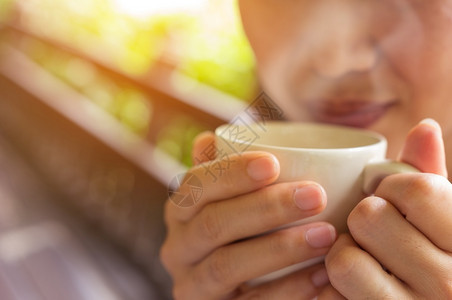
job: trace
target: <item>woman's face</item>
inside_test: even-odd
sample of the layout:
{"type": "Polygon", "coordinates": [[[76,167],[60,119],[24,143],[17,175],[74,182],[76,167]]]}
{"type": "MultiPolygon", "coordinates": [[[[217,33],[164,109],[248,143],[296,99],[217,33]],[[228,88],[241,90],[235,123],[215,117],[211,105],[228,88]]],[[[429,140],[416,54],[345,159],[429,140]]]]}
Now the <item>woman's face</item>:
{"type": "Polygon", "coordinates": [[[423,118],[430,117],[441,123],[446,136],[452,133],[452,0],[249,0],[239,0],[244,27],[257,59],[260,79],[265,91],[284,110],[286,118],[297,121],[311,121],[341,124],[372,129],[385,134],[389,141],[389,156],[393,158],[400,147],[409,129],[423,118]]]}

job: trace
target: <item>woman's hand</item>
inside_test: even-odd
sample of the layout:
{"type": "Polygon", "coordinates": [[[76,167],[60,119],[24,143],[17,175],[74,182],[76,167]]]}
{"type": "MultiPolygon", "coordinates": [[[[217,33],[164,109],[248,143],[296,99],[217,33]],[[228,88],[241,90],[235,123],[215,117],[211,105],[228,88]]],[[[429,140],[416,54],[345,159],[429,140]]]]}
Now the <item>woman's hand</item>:
{"type": "MultiPolygon", "coordinates": [[[[320,222],[267,232],[283,225],[317,214],[323,210],[326,204],[325,192],[320,186],[312,182],[297,182],[273,184],[279,175],[279,164],[275,157],[265,152],[243,152],[245,153],[211,161],[205,161],[189,170],[189,174],[199,179],[202,187],[202,195],[198,202],[190,207],[180,207],[171,201],[167,202],[165,216],[168,229],[168,234],[161,251],[161,259],[174,280],[173,294],[176,299],[221,299],[236,298],[245,299],[260,296],[259,299],[313,299],[328,281],[326,271],[322,265],[317,265],[276,280],[256,286],[243,284],[250,280],[291,265],[326,254],[336,237],[335,229],[330,225],[320,222]],[[221,169],[221,173],[216,173],[216,179],[207,171],[209,167],[221,169]]],[[[195,160],[200,161],[199,154],[213,142],[212,134],[204,134],[197,139],[194,150],[195,160]]],[[[179,196],[189,192],[189,185],[185,183],[178,189],[179,196]]]]}
{"type": "Polygon", "coordinates": [[[430,121],[421,123],[412,130],[408,137],[400,159],[415,166],[425,173],[392,175],[383,180],[374,195],[363,200],[351,213],[348,220],[350,235],[341,235],[325,259],[331,284],[338,292],[350,299],[452,299],[452,187],[447,178],[443,141],[439,125],[430,121]]]}

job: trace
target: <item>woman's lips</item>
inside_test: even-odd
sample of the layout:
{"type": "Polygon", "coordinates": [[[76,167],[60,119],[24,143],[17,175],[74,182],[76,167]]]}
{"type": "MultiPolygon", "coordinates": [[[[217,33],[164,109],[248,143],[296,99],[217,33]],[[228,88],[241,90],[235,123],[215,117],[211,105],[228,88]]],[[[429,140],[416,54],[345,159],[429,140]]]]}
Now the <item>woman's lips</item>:
{"type": "Polygon", "coordinates": [[[326,101],[319,100],[310,102],[307,106],[307,108],[311,116],[315,121],[363,128],[368,127],[381,118],[397,101],[388,101],[384,103],[378,103],[360,100],[348,100],[326,101]]]}

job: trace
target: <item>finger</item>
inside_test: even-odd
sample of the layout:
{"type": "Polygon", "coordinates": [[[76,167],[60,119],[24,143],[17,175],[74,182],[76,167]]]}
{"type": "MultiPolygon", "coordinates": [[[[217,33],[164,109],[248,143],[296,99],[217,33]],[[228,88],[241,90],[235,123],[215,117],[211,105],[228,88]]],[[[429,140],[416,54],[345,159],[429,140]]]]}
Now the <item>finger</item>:
{"type": "Polygon", "coordinates": [[[447,177],[447,171],[444,144],[441,129],[437,122],[431,119],[425,119],[412,129],[408,135],[403,148],[399,156],[400,160],[414,166],[423,172],[436,174],[447,177]]]}
{"type": "Polygon", "coordinates": [[[194,295],[198,294],[208,299],[212,299],[231,292],[240,284],[306,260],[324,255],[335,240],[336,234],[333,226],[325,223],[314,223],[277,231],[270,234],[239,242],[217,249],[207,258],[194,268],[192,272],[184,277],[189,278],[182,286],[187,294],[194,295]]]}
{"type": "Polygon", "coordinates": [[[228,244],[235,241],[267,232],[283,225],[320,213],[326,207],[326,194],[322,187],[312,182],[293,182],[291,183],[282,183],[269,186],[257,191],[225,201],[220,201],[206,206],[193,221],[181,227],[181,235],[178,241],[184,244],[184,247],[173,247],[176,252],[175,256],[181,257],[187,262],[199,260],[218,246],[228,244]]]}
{"type": "Polygon", "coordinates": [[[444,177],[432,174],[399,174],[391,176],[382,181],[375,194],[376,195],[387,200],[393,204],[410,223],[423,233],[437,246],[446,251],[452,251],[452,239],[444,237],[452,237],[452,184],[444,177]]]}
{"type": "Polygon", "coordinates": [[[434,245],[425,236],[409,223],[391,203],[379,197],[368,197],[359,203],[349,216],[348,225],[351,233],[356,242],[380,262],[386,269],[399,278],[411,288],[426,295],[433,290],[439,291],[443,289],[442,282],[439,278],[450,278],[450,271],[452,267],[449,256],[434,245]]]}
{"type": "MultiPolygon", "coordinates": [[[[361,249],[353,240],[349,235],[341,235],[331,249],[325,258],[325,262],[331,284],[339,293],[348,299],[410,299],[408,290],[398,279],[384,271],[380,264],[369,254],[361,249]]],[[[334,294],[330,289],[322,293],[320,299],[330,299],[331,295],[334,294]]]]}
{"type": "Polygon", "coordinates": [[[200,134],[195,138],[193,146],[192,157],[193,164],[196,165],[209,161],[214,160],[216,157],[215,136],[213,132],[207,131],[200,134]]]}
{"type": "Polygon", "coordinates": [[[172,205],[167,206],[170,219],[175,219],[181,221],[186,221],[190,219],[207,204],[216,201],[233,197],[253,191],[272,183],[277,179],[280,169],[279,163],[273,155],[265,152],[244,152],[242,153],[224,157],[210,162],[203,163],[192,168],[185,176],[178,190],[170,198],[172,205]],[[180,203],[186,202],[186,199],[191,199],[192,206],[187,207],[181,207],[180,203]]]}
{"type": "Polygon", "coordinates": [[[235,299],[237,300],[254,299],[266,300],[264,299],[302,299],[311,300],[320,292],[323,287],[329,283],[329,282],[325,267],[322,265],[318,265],[302,270],[298,271],[279,279],[251,288],[240,296],[235,299]]]}
{"type": "Polygon", "coordinates": [[[342,300],[347,299],[339,293],[330,283],[329,285],[325,286],[317,297],[316,300],[342,300]]]}

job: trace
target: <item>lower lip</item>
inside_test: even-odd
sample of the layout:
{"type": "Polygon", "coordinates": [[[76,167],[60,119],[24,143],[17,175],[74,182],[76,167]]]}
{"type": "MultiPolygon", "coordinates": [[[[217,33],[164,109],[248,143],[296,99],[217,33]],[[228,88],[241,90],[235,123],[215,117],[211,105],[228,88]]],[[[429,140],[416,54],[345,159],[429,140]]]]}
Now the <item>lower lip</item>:
{"type": "Polygon", "coordinates": [[[318,122],[335,124],[355,127],[364,128],[371,126],[387,113],[388,110],[393,106],[395,102],[391,102],[386,104],[363,104],[356,102],[352,104],[356,109],[348,110],[336,110],[326,104],[314,105],[307,107],[314,120],[318,122]]]}

